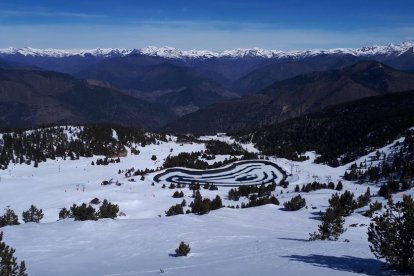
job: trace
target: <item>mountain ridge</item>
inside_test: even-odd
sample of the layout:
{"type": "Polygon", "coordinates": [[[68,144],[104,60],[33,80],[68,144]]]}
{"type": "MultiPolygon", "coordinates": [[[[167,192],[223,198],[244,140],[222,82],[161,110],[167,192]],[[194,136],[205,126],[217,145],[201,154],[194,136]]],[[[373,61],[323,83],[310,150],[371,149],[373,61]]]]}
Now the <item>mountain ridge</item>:
{"type": "Polygon", "coordinates": [[[318,71],[300,75],[292,78],[276,82],[265,89],[253,95],[212,105],[183,117],[163,128],[167,131],[183,133],[210,134],[220,132],[230,132],[263,125],[276,123],[308,113],[316,111],[328,106],[383,94],[414,89],[414,74],[397,70],[378,62],[370,61],[363,61],[338,70],[318,71]]]}
{"type": "Polygon", "coordinates": [[[313,56],[317,55],[334,54],[349,54],[357,56],[388,55],[399,55],[413,48],[414,44],[409,42],[403,42],[397,44],[377,45],[367,46],[356,48],[334,48],[328,49],[296,50],[279,50],[265,49],[257,47],[249,48],[238,48],[220,51],[202,50],[181,50],[173,47],[165,46],[160,47],[154,46],[148,46],[140,49],[136,48],[131,49],[121,48],[109,48],[73,49],[65,49],[45,48],[45,49],[29,47],[11,47],[0,49],[0,55],[9,55],[18,54],[26,56],[64,57],[73,56],[85,56],[89,55],[109,57],[116,56],[125,56],[130,54],[139,53],[143,55],[156,56],[174,59],[215,58],[238,58],[249,57],[272,58],[296,58],[313,56]]]}

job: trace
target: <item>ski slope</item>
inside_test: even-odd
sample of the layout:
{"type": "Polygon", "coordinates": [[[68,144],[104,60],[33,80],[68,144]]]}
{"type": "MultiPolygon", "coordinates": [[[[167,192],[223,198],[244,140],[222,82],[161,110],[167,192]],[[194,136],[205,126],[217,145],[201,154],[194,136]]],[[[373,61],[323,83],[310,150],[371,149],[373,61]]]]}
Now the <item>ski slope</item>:
{"type": "MultiPolygon", "coordinates": [[[[117,171],[133,167],[139,169],[154,169],[162,165],[162,160],[171,154],[204,150],[204,143],[179,144],[173,141],[139,147],[140,154],[121,157],[121,162],[103,166],[91,165],[92,161],[103,157],[83,158],[76,160],[47,160],[37,168],[23,164],[10,166],[8,170],[0,171],[0,208],[11,207],[19,216],[33,204],[43,209],[45,216],[40,224],[29,223],[2,228],[5,242],[15,248],[18,260],[25,260],[30,275],[154,275],[163,272],[169,275],[304,275],[382,275],[382,263],[375,258],[369,249],[366,234],[369,219],[361,215],[359,210],[346,219],[347,230],[338,241],[308,241],[309,233],[317,230],[319,212],[328,206],[328,200],[335,191],[321,190],[300,194],[306,199],[307,207],[295,212],[284,211],[282,203],[298,194],[293,192],[295,185],[302,185],[317,180],[325,183],[328,178],[337,183],[348,166],[334,168],[313,163],[316,153],[308,153],[310,159],[304,162],[294,162],[284,159],[269,157],[269,161],[273,162],[290,174],[288,178],[290,185],[286,190],[278,186],[273,194],[282,202],[280,206],[269,205],[245,209],[223,208],[201,216],[191,214],[166,217],[165,212],[171,206],[181,202],[182,198],[171,198],[175,190],[162,187],[161,183],[155,183],[153,179],[157,172],[146,175],[142,181],[139,177],[126,178],[117,171]],[[119,205],[120,211],[126,214],[114,220],[109,219],[81,222],[68,219],[57,222],[59,209],[74,204],[87,203],[95,197],[108,200],[119,205]],[[192,250],[187,257],[173,257],[174,250],[182,240],[189,243],[192,250]],[[110,179],[123,184],[102,186],[101,181],[110,179]],[[154,153],[157,157],[156,161],[150,160],[154,153]],[[356,223],[356,227],[349,226],[356,223]]],[[[219,194],[225,205],[239,205],[247,199],[241,198],[239,202],[229,201],[226,197],[230,187],[219,187],[218,191],[200,190],[203,197],[213,198],[219,194]]],[[[343,181],[345,190],[349,190],[357,196],[365,192],[368,186],[343,181]]],[[[183,187],[184,197],[188,205],[192,200],[192,191],[183,187]]],[[[386,202],[381,198],[373,197],[372,201],[386,202]]],[[[379,187],[370,186],[373,195],[379,187]]],[[[393,275],[389,270],[386,275],[393,275]]]]}

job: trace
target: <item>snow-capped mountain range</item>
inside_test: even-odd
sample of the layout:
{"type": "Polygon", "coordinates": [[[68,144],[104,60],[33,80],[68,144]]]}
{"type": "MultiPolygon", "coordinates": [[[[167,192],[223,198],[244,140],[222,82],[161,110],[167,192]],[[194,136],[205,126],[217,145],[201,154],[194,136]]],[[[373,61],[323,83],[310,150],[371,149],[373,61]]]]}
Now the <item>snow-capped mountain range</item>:
{"type": "Polygon", "coordinates": [[[404,42],[399,44],[377,45],[359,48],[351,48],[319,49],[300,51],[287,51],[262,49],[256,47],[248,49],[240,48],[218,52],[207,50],[182,50],[167,46],[163,47],[149,46],[145,48],[139,49],[104,48],[86,49],[40,49],[28,47],[18,48],[12,47],[0,49],[0,55],[15,55],[47,57],[53,57],[57,58],[75,56],[89,56],[106,57],[125,56],[134,53],[151,56],[156,56],[173,59],[194,59],[225,58],[234,58],[255,57],[268,59],[289,58],[299,58],[330,54],[348,54],[361,57],[382,55],[387,56],[398,56],[408,51],[413,51],[414,44],[409,42],[404,42]]]}

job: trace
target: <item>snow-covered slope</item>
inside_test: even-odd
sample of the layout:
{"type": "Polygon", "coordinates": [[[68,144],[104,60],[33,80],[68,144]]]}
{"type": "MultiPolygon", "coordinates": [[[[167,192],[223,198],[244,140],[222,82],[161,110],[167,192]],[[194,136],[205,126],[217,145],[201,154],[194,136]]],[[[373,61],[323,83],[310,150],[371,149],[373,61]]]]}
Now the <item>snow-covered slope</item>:
{"type": "Polygon", "coordinates": [[[379,56],[397,56],[402,54],[409,50],[412,50],[414,44],[407,42],[398,44],[380,45],[358,48],[352,48],[318,49],[302,51],[291,51],[269,50],[258,48],[244,49],[240,48],[218,52],[206,50],[180,50],[169,46],[161,47],[151,46],[141,49],[127,49],[107,48],[85,49],[38,49],[29,47],[19,48],[11,47],[0,50],[0,55],[15,55],[53,57],[85,56],[88,55],[105,57],[124,56],[134,53],[138,53],[150,56],[156,56],[173,59],[198,59],[221,58],[240,58],[253,57],[269,59],[290,58],[302,58],[312,56],[331,54],[348,54],[360,57],[379,56]]]}
{"type": "MultiPolygon", "coordinates": [[[[5,171],[0,171],[0,209],[9,205],[19,215],[32,204],[43,209],[46,218],[39,224],[29,223],[1,228],[6,242],[17,250],[15,255],[21,260],[25,260],[30,275],[155,275],[163,271],[169,275],[276,275],[350,275],[354,274],[371,275],[381,275],[382,263],[376,259],[369,250],[366,233],[369,220],[357,211],[346,219],[347,230],[338,241],[307,241],[310,232],[316,231],[319,222],[316,218],[320,210],[325,210],[333,190],[321,190],[300,194],[306,199],[307,207],[295,212],[284,211],[281,206],[269,205],[245,209],[223,208],[201,216],[191,214],[165,217],[164,213],[171,205],[180,203],[182,199],[172,198],[173,189],[163,188],[158,184],[152,185],[154,172],[141,179],[135,176],[135,181],[130,181],[117,171],[134,167],[138,169],[154,169],[160,166],[164,158],[171,154],[204,150],[205,143],[177,143],[173,136],[171,141],[139,147],[140,154],[121,157],[121,162],[103,166],[91,165],[99,156],[74,160],[50,160],[40,163],[38,168],[24,164],[11,166],[5,171]],[[126,215],[113,220],[108,219],[80,222],[69,219],[57,221],[60,208],[89,201],[96,197],[116,203],[126,215]],[[192,250],[187,257],[173,258],[174,250],[182,240],[189,243],[192,250]],[[119,181],[122,185],[100,185],[101,180],[119,181]],[[152,160],[152,155],[156,155],[158,160],[152,160]]],[[[297,194],[294,190],[295,186],[305,184],[316,180],[324,182],[328,179],[337,182],[349,166],[334,168],[313,163],[316,154],[308,153],[310,160],[303,162],[297,162],[269,157],[270,161],[274,162],[292,175],[288,179],[290,184],[286,190],[279,186],[273,193],[282,204],[297,194]]],[[[212,198],[219,194],[225,205],[235,205],[247,200],[242,198],[237,202],[226,199],[230,187],[219,187],[218,191],[201,190],[202,196],[212,198]]],[[[359,195],[366,191],[367,186],[344,181],[344,189],[359,195]]],[[[192,201],[192,191],[187,188],[182,188],[187,205],[192,201]]],[[[202,139],[216,139],[232,142],[230,138],[210,136],[202,139]]],[[[377,193],[378,187],[370,186],[372,194],[377,193]]],[[[386,201],[374,196],[371,200],[386,201]]],[[[387,152],[389,146],[379,150],[387,152]]],[[[251,144],[243,147],[254,149],[251,144]]],[[[218,160],[224,156],[215,156],[218,160]]]]}

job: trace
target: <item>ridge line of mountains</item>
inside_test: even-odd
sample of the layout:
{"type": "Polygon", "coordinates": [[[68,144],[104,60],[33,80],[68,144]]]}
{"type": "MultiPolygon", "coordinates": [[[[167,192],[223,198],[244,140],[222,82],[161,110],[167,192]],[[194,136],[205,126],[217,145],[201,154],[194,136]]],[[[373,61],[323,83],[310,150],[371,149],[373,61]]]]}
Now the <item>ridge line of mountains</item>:
{"type": "Polygon", "coordinates": [[[43,125],[77,123],[108,123],[178,133],[210,134],[220,132],[232,132],[276,123],[321,110],[325,107],[369,97],[410,90],[414,90],[414,55],[413,44],[405,43],[400,45],[367,47],[359,49],[365,55],[356,55],[344,50],[321,51],[316,54],[271,58],[265,55],[238,55],[232,58],[219,57],[186,59],[166,57],[159,53],[159,48],[112,57],[87,54],[66,56],[24,55],[17,51],[0,52],[0,127],[33,127],[43,125]]]}

